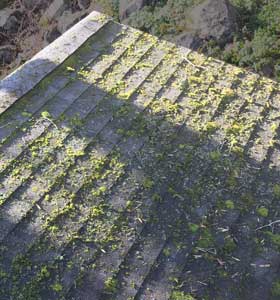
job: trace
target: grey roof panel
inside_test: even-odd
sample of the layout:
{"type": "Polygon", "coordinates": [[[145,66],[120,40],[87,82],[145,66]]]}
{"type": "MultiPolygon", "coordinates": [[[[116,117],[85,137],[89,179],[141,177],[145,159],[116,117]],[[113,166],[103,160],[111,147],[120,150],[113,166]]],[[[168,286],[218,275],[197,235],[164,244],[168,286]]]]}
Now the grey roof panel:
{"type": "Polygon", "coordinates": [[[265,225],[278,220],[280,190],[279,179],[279,84],[254,74],[172,44],[126,26],[115,23],[97,12],[94,12],[0,83],[1,112],[0,119],[0,299],[159,299],[229,299],[247,299],[249,289],[253,299],[270,299],[271,288],[277,278],[280,256],[277,242],[279,228],[265,225]]]}

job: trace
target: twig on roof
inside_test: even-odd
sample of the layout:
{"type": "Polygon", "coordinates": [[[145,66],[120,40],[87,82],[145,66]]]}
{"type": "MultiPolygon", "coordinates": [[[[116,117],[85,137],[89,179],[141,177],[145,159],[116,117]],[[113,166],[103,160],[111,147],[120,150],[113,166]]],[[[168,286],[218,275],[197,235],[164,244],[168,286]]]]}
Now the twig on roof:
{"type": "Polygon", "coordinates": [[[256,228],[256,231],[267,227],[271,227],[271,226],[276,224],[279,223],[280,223],[280,220],[275,220],[277,221],[274,221],[270,223],[260,227],[256,228]]]}
{"type": "Polygon", "coordinates": [[[204,67],[199,65],[196,65],[190,61],[187,57],[184,57],[185,60],[194,67],[197,68],[206,70],[207,68],[204,67]]]}

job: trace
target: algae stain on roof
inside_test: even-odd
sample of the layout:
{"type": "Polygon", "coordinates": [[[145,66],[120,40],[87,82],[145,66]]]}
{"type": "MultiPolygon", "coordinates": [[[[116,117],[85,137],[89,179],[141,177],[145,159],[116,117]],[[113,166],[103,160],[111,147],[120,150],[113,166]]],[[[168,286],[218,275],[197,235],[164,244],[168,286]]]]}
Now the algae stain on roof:
{"type": "Polygon", "coordinates": [[[279,206],[278,183],[279,179],[279,85],[272,81],[172,44],[128,27],[113,22],[102,15],[94,13],[60,39],[52,49],[57,66],[48,49],[1,84],[1,92],[5,100],[0,117],[0,292],[1,298],[24,299],[177,299],[207,299],[210,294],[213,299],[245,299],[248,292],[262,295],[264,300],[271,292],[270,287],[276,286],[279,258],[279,230],[254,230],[277,218],[279,206]],[[255,284],[264,275],[267,283],[259,289],[255,284]],[[79,38],[80,27],[91,28],[79,38]],[[63,54],[65,43],[69,49],[63,54]]]}

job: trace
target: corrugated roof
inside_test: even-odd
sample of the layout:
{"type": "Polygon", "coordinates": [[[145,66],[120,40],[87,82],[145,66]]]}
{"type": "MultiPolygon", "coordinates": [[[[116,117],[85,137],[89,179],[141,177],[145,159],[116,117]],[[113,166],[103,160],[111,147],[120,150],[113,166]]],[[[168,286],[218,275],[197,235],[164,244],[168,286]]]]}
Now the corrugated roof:
{"type": "Polygon", "coordinates": [[[274,281],[279,273],[279,229],[266,225],[278,219],[280,193],[279,176],[279,84],[257,75],[158,39],[150,35],[116,23],[95,12],[0,83],[1,106],[0,125],[0,299],[174,299],[249,299],[266,299],[273,294],[274,281]]]}

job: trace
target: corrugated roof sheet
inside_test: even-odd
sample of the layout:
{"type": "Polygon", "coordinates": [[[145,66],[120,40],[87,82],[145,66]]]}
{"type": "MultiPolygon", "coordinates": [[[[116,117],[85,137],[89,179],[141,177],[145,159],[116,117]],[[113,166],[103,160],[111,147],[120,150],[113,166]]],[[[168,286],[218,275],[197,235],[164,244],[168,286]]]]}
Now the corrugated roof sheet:
{"type": "Polygon", "coordinates": [[[95,12],[1,83],[0,150],[0,299],[167,299],[250,299],[267,299],[273,293],[270,289],[279,272],[279,229],[265,226],[279,218],[279,141],[280,103],[279,84],[257,75],[158,39],[150,35],[116,23],[95,12]]]}

